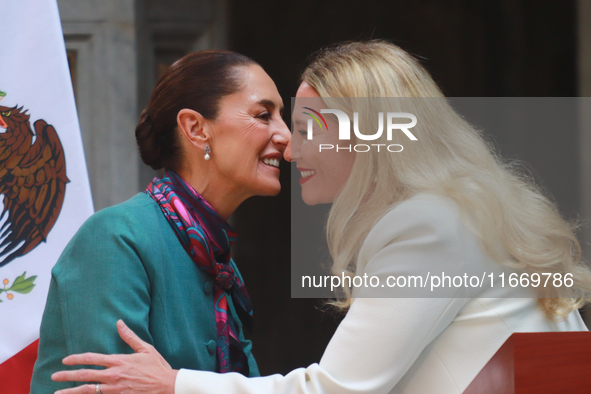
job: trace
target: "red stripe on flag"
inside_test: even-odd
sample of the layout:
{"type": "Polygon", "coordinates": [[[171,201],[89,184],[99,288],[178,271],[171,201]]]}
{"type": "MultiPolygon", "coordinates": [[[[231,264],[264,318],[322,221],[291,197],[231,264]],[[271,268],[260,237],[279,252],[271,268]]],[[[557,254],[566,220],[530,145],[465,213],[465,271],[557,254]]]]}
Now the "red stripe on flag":
{"type": "Polygon", "coordinates": [[[39,340],[36,340],[21,351],[0,365],[0,381],[2,384],[0,388],[0,392],[4,393],[19,394],[28,394],[30,391],[30,384],[32,376],[34,364],[37,358],[37,353],[39,340]]]}

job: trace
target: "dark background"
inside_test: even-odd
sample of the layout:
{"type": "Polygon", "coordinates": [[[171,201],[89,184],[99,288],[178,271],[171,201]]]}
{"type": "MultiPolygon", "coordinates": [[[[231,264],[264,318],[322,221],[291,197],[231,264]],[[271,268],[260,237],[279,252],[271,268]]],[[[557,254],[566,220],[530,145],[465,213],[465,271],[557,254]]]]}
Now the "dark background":
{"type": "MultiPolygon", "coordinates": [[[[447,96],[464,97],[492,96],[530,97],[577,96],[576,3],[568,0],[495,0],[315,1],[231,0],[230,5],[230,49],[245,54],[260,63],[275,81],[288,109],[299,84],[299,77],[310,55],[326,45],[345,40],[387,39],[418,57],[447,96]]],[[[254,303],[255,316],[253,333],[254,351],[262,374],[282,373],[320,361],[322,353],[339,322],[336,314],[321,311],[323,300],[290,298],[290,167],[284,161],[281,168],[283,189],[277,198],[253,198],[243,203],[234,216],[234,225],[241,234],[234,253],[254,303]]],[[[574,130],[564,132],[554,141],[536,139],[536,135],[517,135],[498,132],[492,136],[505,156],[521,159],[555,198],[561,210],[571,217],[579,208],[577,136],[574,130]],[[560,151],[564,159],[557,163],[547,157],[549,147],[560,151]]],[[[288,110],[284,119],[290,124],[288,110]]]]}

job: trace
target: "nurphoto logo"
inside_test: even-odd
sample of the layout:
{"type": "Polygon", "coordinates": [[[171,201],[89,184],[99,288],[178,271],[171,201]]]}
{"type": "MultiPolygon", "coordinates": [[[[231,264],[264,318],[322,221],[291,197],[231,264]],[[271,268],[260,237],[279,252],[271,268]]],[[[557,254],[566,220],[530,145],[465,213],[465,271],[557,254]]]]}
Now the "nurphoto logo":
{"type": "MultiPolygon", "coordinates": [[[[386,120],[386,136],[388,141],[392,141],[394,130],[400,130],[412,141],[418,140],[409,129],[413,128],[417,124],[417,120],[416,116],[410,113],[402,112],[387,112],[385,117],[383,112],[378,112],[378,130],[373,134],[363,134],[359,129],[359,116],[358,112],[353,112],[353,130],[355,135],[359,140],[368,141],[374,141],[380,138],[384,131],[384,117],[386,120]],[[411,122],[403,123],[394,123],[400,121],[400,119],[407,119],[411,122]]],[[[308,107],[302,107],[311,112],[302,112],[312,118],[307,120],[307,140],[313,140],[313,134],[314,120],[322,130],[328,130],[328,125],[322,114],[332,114],[337,117],[339,130],[339,140],[351,140],[351,122],[349,117],[344,111],[333,109],[321,109],[320,112],[308,107]]],[[[371,146],[375,146],[379,152],[381,147],[385,147],[390,152],[402,152],[403,146],[399,144],[360,144],[343,146],[330,144],[319,144],[319,151],[336,149],[336,151],[343,150],[359,152],[367,152],[371,150],[371,146]]]]}

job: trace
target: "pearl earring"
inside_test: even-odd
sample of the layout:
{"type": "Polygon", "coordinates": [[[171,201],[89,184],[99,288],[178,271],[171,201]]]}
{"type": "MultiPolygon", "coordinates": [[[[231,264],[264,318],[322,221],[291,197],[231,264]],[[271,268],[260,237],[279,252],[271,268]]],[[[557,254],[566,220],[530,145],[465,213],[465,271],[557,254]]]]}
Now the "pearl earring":
{"type": "Polygon", "coordinates": [[[209,160],[210,159],[210,155],[209,154],[211,151],[211,149],[209,145],[206,145],[204,149],[205,154],[204,158],[205,160],[209,160]]]}

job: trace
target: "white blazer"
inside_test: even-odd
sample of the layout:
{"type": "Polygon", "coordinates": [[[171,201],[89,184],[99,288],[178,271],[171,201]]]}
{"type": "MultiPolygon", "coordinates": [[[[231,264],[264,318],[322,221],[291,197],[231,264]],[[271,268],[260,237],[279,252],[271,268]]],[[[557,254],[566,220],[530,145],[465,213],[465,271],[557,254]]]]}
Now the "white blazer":
{"type": "MultiPolygon", "coordinates": [[[[370,289],[355,289],[355,300],[327,347],[319,363],[295,370],[284,376],[278,374],[259,378],[247,378],[237,373],[217,374],[209,372],[181,369],[176,378],[175,394],[242,393],[246,394],[363,393],[402,393],[407,394],[462,393],[512,332],[587,331],[586,327],[577,310],[570,314],[566,320],[557,323],[547,318],[538,307],[533,288],[510,288],[506,279],[504,289],[495,277],[495,282],[476,289],[460,290],[454,298],[363,298],[373,294],[370,289]]],[[[397,276],[419,271],[450,274],[491,272],[496,275],[504,270],[484,253],[481,242],[460,219],[459,208],[453,201],[434,195],[422,193],[399,204],[382,218],[368,235],[359,253],[357,275],[379,276],[382,284],[389,275],[397,276]]]]}

